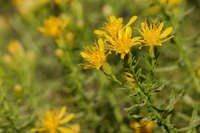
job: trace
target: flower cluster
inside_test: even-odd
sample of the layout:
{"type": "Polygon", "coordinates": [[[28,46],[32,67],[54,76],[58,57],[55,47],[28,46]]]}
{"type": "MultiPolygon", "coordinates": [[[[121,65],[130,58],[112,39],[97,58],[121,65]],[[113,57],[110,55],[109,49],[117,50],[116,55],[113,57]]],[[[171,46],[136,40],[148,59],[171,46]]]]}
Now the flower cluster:
{"type": "Polygon", "coordinates": [[[100,69],[106,62],[106,57],[107,55],[105,54],[106,50],[110,53],[115,52],[116,54],[120,54],[121,59],[124,59],[126,55],[130,52],[132,47],[138,45],[139,45],[139,48],[146,46],[150,47],[151,51],[156,46],[160,46],[165,42],[173,37],[173,35],[170,35],[173,29],[172,27],[166,28],[168,29],[163,30],[164,25],[164,21],[158,25],[154,22],[149,24],[145,21],[141,23],[141,29],[138,29],[140,36],[137,36],[133,37],[133,28],[130,26],[137,20],[137,16],[133,16],[124,27],[123,24],[123,18],[117,18],[114,16],[110,16],[107,23],[103,26],[101,30],[95,30],[94,33],[98,35],[99,39],[99,47],[86,47],[86,51],[85,52],[81,52],[81,56],[85,59],[91,64],[89,65],[84,66],[85,69],[91,68],[95,68],[100,69]]]}
{"type": "Polygon", "coordinates": [[[22,45],[20,41],[16,40],[11,40],[8,44],[8,53],[2,56],[2,59],[5,64],[8,64],[14,67],[15,67],[16,64],[21,63],[22,63],[21,65],[25,62],[32,64],[35,60],[35,56],[33,52],[34,51],[26,51],[22,45]]]}
{"type": "Polygon", "coordinates": [[[103,30],[105,31],[97,30],[94,32],[101,37],[101,36],[104,37],[107,42],[110,42],[106,44],[108,45],[107,46],[110,51],[113,51],[117,53],[115,54],[121,54],[121,59],[124,59],[125,55],[129,53],[130,52],[130,48],[135,45],[140,44],[139,39],[141,38],[139,37],[132,37],[132,28],[129,26],[133,23],[134,23],[137,18],[137,16],[133,16],[128,23],[124,26],[123,25],[123,20],[122,18],[118,18],[118,19],[113,16],[110,16],[109,18],[109,22],[103,27],[103,30]]]}

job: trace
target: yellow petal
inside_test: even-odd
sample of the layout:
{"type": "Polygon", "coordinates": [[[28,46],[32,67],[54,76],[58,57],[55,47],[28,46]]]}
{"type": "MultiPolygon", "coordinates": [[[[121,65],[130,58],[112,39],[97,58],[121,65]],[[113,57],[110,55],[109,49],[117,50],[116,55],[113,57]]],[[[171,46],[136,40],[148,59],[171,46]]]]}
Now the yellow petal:
{"type": "Polygon", "coordinates": [[[106,33],[103,31],[99,30],[95,30],[94,33],[98,35],[104,35],[106,33]]]}
{"type": "Polygon", "coordinates": [[[141,37],[137,36],[132,39],[135,41],[140,41],[141,37]]]}
{"type": "Polygon", "coordinates": [[[123,61],[126,54],[124,53],[122,53],[120,57],[123,61]]]}
{"type": "Polygon", "coordinates": [[[98,43],[100,51],[103,52],[104,52],[104,44],[103,39],[98,39],[98,43]]]}
{"type": "Polygon", "coordinates": [[[62,133],[73,133],[73,131],[71,129],[63,127],[58,127],[58,130],[62,133]]]}
{"type": "Polygon", "coordinates": [[[94,68],[94,66],[90,64],[86,65],[87,64],[80,64],[78,65],[83,67],[83,69],[87,69],[94,68]]]}
{"type": "Polygon", "coordinates": [[[31,129],[31,132],[42,132],[46,130],[45,128],[35,128],[31,129]]]}
{"type": "Polygon", "coordinates": [[[164,22],[163,22],[159,25],[158,30],[160,32],[161,32],[163,28],[164,24],[164,22]]]}
{"type": "Polygon", "coordinates": [[[64,119],[60,121],[60,124],[66,123],[70,121],[75,115],[72,113],[70,114],[64,118],[64,119]]]}
{"type": "Polygon", "coordinates": [[[130,25],[136,21],[138,17],[136,16],[135,16],[131,17],[131,18],[127,24],[126,27],[130,25]]]}
{"type": "Polygon", "coordinates": [[[56,133],[56,129],[52,129],[48,132],[51,133],[56,133]]]}
{"type": "Polygon", "coordinates": [[[65,107],[67,106],[63,106],[59,114],[58,118],[60,119],[64,116],[64,112],[65,113],[67,108],[65,107]]]}
{"type": "Polygon", "coordinates": [[[142,22],[141,25],[143,31],[149,30],[147,23],[148,22],[142,22]]]}
{"type": "Polygon", "coordinates": [[[174,28],[170,27],[165,30],[163,32],[160,37],[160,38],[164,38],[167,37],[172,31],[173,29],[174,28]]]}
{"type": "Polygon", "coordinates": [[[113,21],[117,18],[114,16],[110,16],[109,19],[111,21],[113,21]]]}
{"type": "Polygon", "coordinates": [[[136,122],[134,122],[130,124],[130,127],[136,129],[141,126],[140,125],[140,124],[136,122]]]}
{"type": "Polygon", "coordinates": [[[90,56],[85,52],[81,52],[80,55],[84,58],[88,58],[90,56]]]}
{"type": "Polygon", "coordinates": [[[106,40],[111,42],[112,43],[113,42],[113,38],[110,36],[106,34],[105,35],[106,40]]]}
{"type": "Polygon", "coordinates": [[[130,77],[134,77],[133,76],[132,74],[128,72],[124,72],[125,75],[130,77]]]}
{"type": "Polygon", "coordinates": [[[125,31],[125,35],[126,39],[131,38],[132,34],[132,30],[130,26],[128,26],[125,31]]]}
{"type": "Polygon", "coordinates": [[[123,30],[119,30],[118,34],[118,38],[120,41],[123,37],[123,30]]]}
{"type": "Polygon", "coordinates": [[[139,33],[143,36],[144,36],[144,32],[142,32],[139,28],[137,29],[139,33]]]}
{"type": "Polygon", "coordinates": [[[173,35],[169,37],[164,40],[161,41],[161,43],[163,43],[169,40],[174,37],[173,35]]]}
{"type": "Polygon", "coordinates": [[[154,125],[154,122],[152,121],[150,121],[145,127],[146,130],[150,133],[152,132],[152,129],[154,125]]]}

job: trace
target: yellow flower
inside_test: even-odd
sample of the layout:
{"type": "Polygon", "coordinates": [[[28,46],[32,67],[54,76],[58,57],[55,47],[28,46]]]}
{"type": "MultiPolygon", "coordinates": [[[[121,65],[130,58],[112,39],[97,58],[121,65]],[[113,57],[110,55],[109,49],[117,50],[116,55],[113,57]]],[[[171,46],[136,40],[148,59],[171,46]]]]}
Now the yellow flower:
{"type": "Polygon", "coordinates": [[[123,18],[117,18],[114,16],[110,16],[107,23],[105,25],[102,29],[105,31],[99,30],[95,30],[95,32],[97,35],[106,34],[107,34],[113,38],[115,38],[117,35],[119,30],[122,29],[123,25],[122,22],[123,24],[123,18]]]}
{"type": "Polygon", "coordinates": [[[131,128],[135,129],[135,132],[138,133],[152,133],[152,129],[154,125],[154,123],[155,122],[151,121],[148,123],[143,127],[140,126],[143,126],[146,121],[145,120],[141,120],[138,122],[134,122],[130,124],[131,128]]]}
{"type": "Polygon", "coordinates": [[[65,36],[67,43],[70,49],[71,48],[72,48],[74,42],[75,36],[73,32],[67,32],[65,36]]]}
{"type": "Polygon", "coordinates": [[[9,16],[5,15],[0,15],[0,31],[2,32],[8,28],[9,28],[10,24],[10,20],[9,16]]]}
{"type": "Polygon", "coordinates": [[[164,5],[165,4],[167,4],[167,0],[160,0],[160,3],[164,5]]]}
{"type": "Polygon", "coordinates": [[[133,22],[134,23],[137,18],[137,16],[133,16],[125,26],[122,25],[123,20],[122,18],[118,18],[118,19],[113,16],[110,16],[109,21],[105,26],[104,28],[103,26],[104,31],[100,30],[96,30],[95,33],[96,34],[100,36],[102,36],[110,43],[107,43],[107,46],[110,51],[115,51],[117,55],[118,54],[121,54],[121,59],[124,59],[125,55],[129,53],[132,46],[139,44],[140,44],[139,39],[140,41],[140,37],[132,37],[132,30],[130,26],[133,22]]]}
{"type": "Polygon", "coordinates": [[[171,7],[175,7],[180,5],[183,1],[184,0],[169,0],[168,2],[168,6],[171,7]]]}
{"type": "Polygon", "coordinates": [[[67,128],[62,126],[61,125],[66,123],[70,121],[74,116],[74,115],[75,114],[71,113],[67,116],[63,118],[64,115],[66,111],[66,107],[65,106],[61,109],[60,113],[49,110],[46,113],[42,121],[39,125],[40,125],[40,128],[36,128],[32,129],[32,132],[42,132],[57,133],[59,131],[61,133],[73,133],[72,129],[67,128]]]}
{"type": "Polygon", "coordinates": [[[163,43],[169,40],[173,37],[175,36],[169,34],[172,32],[173,28],[171,27],[169,27],[163,31],[161,30],[163,30],[164,22],[160,23],[160,25],[157,25],[155,22],[148,25],[148,23],[146,22],[142,22],[141,24],[142,30],[139,29],[139,31],[141,35],[143,38],[144,39],[140,41],[144,44],[141,44],[141,46],[150,46],[148,47],[152,48],[156,46],[162,46],[162,42],[163,43]]]}
{"type": "Polygon", "coordinates": [[[22,91],[22,87],[21,84],[16,84],[14,87],[14,91],[18,92],[22,91]]]}
{"type": "Polygon", "coordinates": [[[12,60],[12,58],[9,54],[5,54],[3,57],[3,62],[7,64],[10,64],[12,60]]]}
{"type": "Polygon", "coordinates": [[[13,40],[9,42],[8,46],[8,50],[13,56],[17,55],[21,52],[22,52],[23,49],[20,42],[16,40],[13,40]]]}
{"type": "Polygon", "coordinates": [[[134,46],[141,43],[139,41],[141,37],[138,37],[132,38],[132,30],[130,26],[126,27],[125,29],[121,29],[118,33],[118,35],[116,39],[110,38],[108,36],[107,40],[111,43],[107,45],[109,49],[109,50],[117,52],[115,53],[117,54],[121,54],[121,59],[124,59],[125,55],[129,53],[132,46],[134,46]]]}
{"type": "Polygon", "coordinates": [[[58,49],[55,50],[55,54],[58,58],[62,58],[64,55],[64,51],[63,50],[58,48],[58,49]]]}
{"type": "Polygon", "coordinates": [[[50,36],[54,38],[56,38],[60,36],[64,29],[67,25],[69,23],[69,19],[67,19],[63,21],[59,18],[54,16],[51,16],[50,18],[44,21],[45,26],[44,27],[40,27],[38,28],[39,30],[40,31],[45,34],[45,35],[50,36]]]}
{"type": "Polygon", "coordinates": [[[12,4],[16,5],[20,5],[24,3],[22,2],[25,0],[11,0],[12,4]]]}
{"type": "Polygon", "coordinates": [[[26,16],[28,15],[37,8],[41,6],[39,5],[42,5],[48,2],[48,0],[12,0],[12,4],[16,7],[17,10],[21,15],[26,16]]]}
{"type": "Polygon", "coordinates": [[[62,3],[62,0],[53,0],[54,3],[58,5],[62,3]]]}
{"type": "Polygon", "coordinates": [[[104,43],[102,39],[99,39],[98,42],[99,43],[94,46],[90,46],[85,48],[85,52],[82,52],[80,53],[82,57],[90,63],[90,64],[87,65],[83,64],[79,64],[84,67],[84,69],[94,68],[99,69],[106,63],[106,59],[107,55],[105,54],[104,43]]]}
{"type": "Polygon", "coordinates": [[[66,0],[67,3],[69,3],[73,2],[73,0],[66,0]]]}
{"type": "Polygon", "coordinates": [[[197,70],[197,74],[200,78],[200,69],[197,70]]]}
{"type": "Polygon", "coordinates": [[[165,0],[160,0],[160,2],[161,4],[166,5],[171,8],[179,6],[183,1],[184,0],[167,0],[169,1],[165,0]]]}
{"type": "Polygon", "coordinates": [[[80,133],[80,124],[76,123],[77,124],[72,124],[71,126],[73,133],[80,133]]]}
{"type": "Polygon", "coordinates": [[[61,3],[67,1],[65,2],[71,2],[73,0],[64,0],[66,1],[61,0],[49,0],[49,2],[53,1],[55,4],[59,5],[63,4],[61,3]]]}

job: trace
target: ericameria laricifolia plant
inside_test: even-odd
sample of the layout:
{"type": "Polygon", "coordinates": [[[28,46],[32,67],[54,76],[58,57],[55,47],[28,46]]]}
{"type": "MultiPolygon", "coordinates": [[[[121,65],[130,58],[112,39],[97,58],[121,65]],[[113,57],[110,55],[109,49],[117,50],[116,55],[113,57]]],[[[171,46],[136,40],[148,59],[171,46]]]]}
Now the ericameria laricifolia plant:
{"type": "MultiPolygon", "coordinates": [[[[129,88],[130,97],[135,96],[136,94],[138,100],[136,100],[132,103],[132,106],[126,109],[130,115],[132,117],[139,121],[140,125],[136,124],[132,124],[132,128],[143,128],[135,131],[149,130],[142,127],[152,121],[163,127],[164,131],[172,133],[177,131],[170,122],[170,114],[164,116],[165,113],[173,110],[174,105],[178,99],[182,96],[182,91],[177,98],[171,99],[173,101],[164,109],[160,109],[152,102],[153,95],[157,90],[161,88],[162,84],[154,75],[154,70],[156,66],[157,62],[157,54],[155,50],[156,46],[162,46],[162,44],[173,38],[172,32],[173,28],[171,27],[164,29],[164,22],[157,24],[157,22],[149,23],[145,21],[141,23],[141,29],[138,29],[140,36],[132,37],[133,30],[130,25],[136,22],[137,16],[133,16],[125,26],[123,26],[123,19],[110,16],[107,23],[105,25],[101,30],[95,30],[95,34],[99,35],[98,36],[98,45],[94,46],[86,47],[86,51],[81,52],[81,56],[91,64],[86,65],[82,65],[85,69],[94,68],[102,70],[106,75],[116,82],[125,87],[129,88]],[[123,62],[123,69],[125,78],[128,82],[127,86],[123,81],[118,80],[112,70],[113,69],[106,60],[112,52],[119,54],[123,62]],[[132,47],[135,47],[138,46],[138,52],[145,53],[140,49],[144,46],[148,46],[149,51],[147,54],[150,58],[144,58],[133,54],[132,47]],[[142,110],[146,110],[145,115],[141,116],[140,114],[134,114],[137,109],[142,110]],[[143,62],[147,64],[147,68],[140,67],[140,63],[144,63],[143,62]]],[[[153,124],[150,125],[151,130],[153,124]]]]}

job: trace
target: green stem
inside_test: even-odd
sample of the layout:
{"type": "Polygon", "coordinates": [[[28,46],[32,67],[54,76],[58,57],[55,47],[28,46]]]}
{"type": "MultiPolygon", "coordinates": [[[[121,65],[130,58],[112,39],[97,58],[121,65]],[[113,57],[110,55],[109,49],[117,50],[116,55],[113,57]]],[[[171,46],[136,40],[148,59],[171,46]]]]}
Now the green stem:
{"type": "Polygon", "coordinates": [[[140,94],[143,98],[143,100],[144,98],[147,105],[151,110],[158,121],[164,128],[167,133],[176,133],[176,130],[172,128],[166,123],[165,119],[162,118],[162,114],[159,112],[154,108],[149,96],[145,94],[142,87],[138,81],[137,79],[136,82],[136,83],[138,87],[138,90],[140,94]]]}

